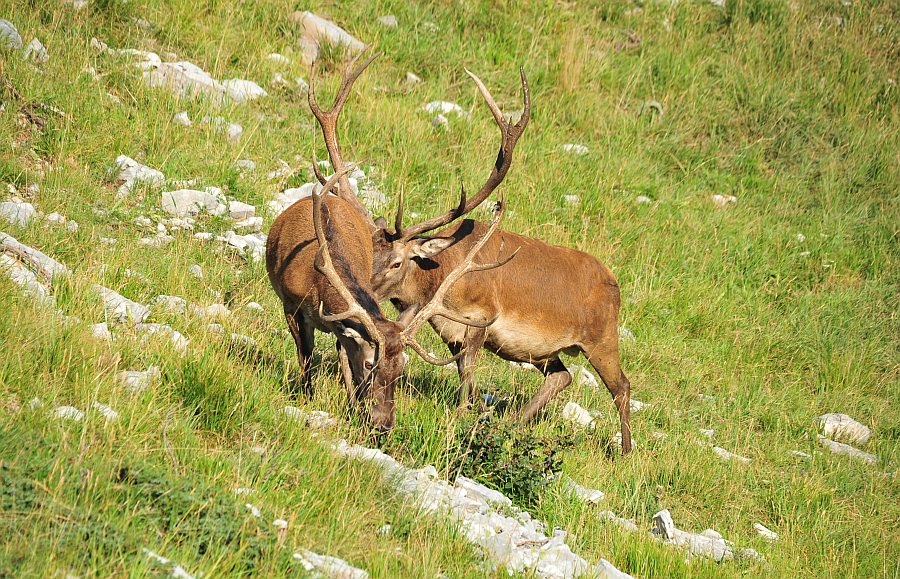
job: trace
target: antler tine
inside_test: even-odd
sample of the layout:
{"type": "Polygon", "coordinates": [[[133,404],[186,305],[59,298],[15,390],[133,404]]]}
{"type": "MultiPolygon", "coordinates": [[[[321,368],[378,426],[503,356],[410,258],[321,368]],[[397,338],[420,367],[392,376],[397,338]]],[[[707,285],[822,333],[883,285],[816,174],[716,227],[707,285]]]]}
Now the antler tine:
{"type": "Polygon", "coordinates": [[[442,282],[429,302],[416,313],[412,320],[403,331],[403,338],[410,345],[415,342],[414,336],[420,327],[429,319],[438,315],[445,317],[453,321],[476,327],[487,327],[497,319],[482,321],[467,320],[452,313],[443,305],[443,301],[450,288],[464,275],[473,271],[477,271],[477,266],[473,265],[474,258],[491,237],[501,222],[506,209],[506,204],[501,194],[496,212],[488,229],[471,248],[461,264],[454,269],[442,282]]]}
{"type": "Polygon", "coordinates": [[[313,159],[312,168],[315,176],[320,184],[324,186],[327,182],[316,159],[313,159]]]}
{"type": "MultiPolygon", "coordinates": [[[[340,87],[331,108],[327,111],[323,111],[318,104],[315,94],[315,79],[311,77],[308,92],[308,100],[310,108],[321,127],[327,150],[334,170],[338,172],[344,165],[337,134],[337,120],[355,81],[360,75],[381,53],[375,53],[350,72],[343,75],[340,87]]],[[[371,229],[375,230],[375,226],[368,212],[351,190],[349,180],[345,173],[339,181],[338,195],[352,204],[355,210],[366,219],[371,229]]],[[[362,56],[364,50],[350,63],[351,68],[362,56]]]]}
{"type": "Polygon", "coordinates": [[[442,366],[447,365],[457,360],[466,352],[465,348],[452,357],[445,359],[439,359],[426,352],[423,347],[413,340],[408,343],[408,344],[423,360],[434,365],[442,366]]]}
{"type": "Polygon", "coordinates": [[[402,236],[402,226],[404,207],[404,189],[401,187],[399,191],[398,206],[397,211],[395,217],[395,221],[394,225],[395,229],[394,236],[402,236]]]}
{"type": "Polygon", "coordinates": [[[523,95],[523,112],[517,123],[513,125],[504,118],[501,110],[482,81],[466,68],[466,73],[472,78],[489,108],[501,132],[501,141],[496,161],[486,182],[474,197],[467,200],[463,196],[459,206],[439,216],[407,228],[402,239],[408,240],[415,236],[444,226],[472,210],[485,200],[502,182],[511,166],[512,156],[516,143],[528,124],[531,108],[530,92],[523,67],[520,67],[523,95]]]}
{"type": "Polygon", "coordinates": [[[320,302],[320,314],[325,321],[338,321],[353,317],[358,318],[369,334],[370,338],[380,345],[384,344],[384,339],[368,312],[360,305],[338,275],[333,264],[322,222],[323,198],[334,186],[338,181],[354,168],[353,164],[349,164],[334,173],[327,181],[319,193],[312,192],[313,206],[313,223],[319,247],[316,257],[315,264],[316,269],[325,276],[341,297],[347,304],[347,310],[341,314],[331,315],[324,315],[324,306],[320,302]]]}

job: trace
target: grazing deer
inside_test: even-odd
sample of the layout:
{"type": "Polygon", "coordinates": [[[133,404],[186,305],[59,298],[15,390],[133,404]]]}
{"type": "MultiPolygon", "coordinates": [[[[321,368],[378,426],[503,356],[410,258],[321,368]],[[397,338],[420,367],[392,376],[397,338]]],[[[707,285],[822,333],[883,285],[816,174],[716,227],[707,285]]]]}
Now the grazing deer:
{"type": "Polygon", "coordinates": [[[498,227],[505,208],[503,202],[481,238],[436,288],[432,299],[419,302],[425,306],[406,309],[396,321],[389,320],[382,313],[371,287],[373,252],[371,232],[375,225],[367,222],[362,207],[350,191],[346,176],[353,167],[340,161],[336,135],[336,120],[354,81],[374,58],[373,56],[344,78],[332,109],[323,113],[316,103],[312,84],[309,93],[311,108],[322,126],[336,172],[325,182],[321,191],[294,203],[277,217],[269,232],[266,250],[266,266],[271,285],[282,302],[287,323],[296,344],[302,377],[309,392],[313,389],[310,372],[315,329],[333,334],[337,337],[342,377],[352,402],[365,399],[370,423],[379,430],[388,430],[394,426],[394,387],[406,363],[405,346],[410,346],[427,361],[434,364],[446,364],[455,360],[436,360],[414,341],[415,332],[434,315],[443,315],[460,323],[484,327],[492,321],[464,318],[443,307],[443,299],[453,284],[467,273],[497,266],[473,264],[475,256],[498,227]],[[352,199],[328,194],[339,182],[352,199]]]}
{"type": "MultiPolygon", "coordinates": [[[[467,404],[474,385],[474,362],[482,346],[506,360],[533,363],[546,377],[541,389],[518,414],[523,422],[531,419],[573,379],[559,358],[561,352],[572,355],[584,353],[611,393],[620,417],[623,455],[631,451],[630,384],[620,367],[618,345],[619,288],[613,273],[596,258],[582,251],[556,246],[505,231],[497,231],[482,247],[479,258],[507,260],[515,253],[515,258],[505,267],[468,274],[448,292],[443,304],[458,317],[495,320],[489,327],[467,327],[446,316],[428,320],[456,356],[460,382],[460,404],[467,404]]],[[[510,166],[514,148],[530,117],[530,100],[527,81],[522,70],[524,111],[516,125],[506,120],[484,84],[468,70],[498,124],[502,137],[498,157],[488,180],[475,197],[466,201],[464,193],[458,207],[443,215],[411,227],[402,228],[402,198],[396,215],[394,231],[389,231],[383,219],[373,237],[375,258],[372,285],[379,299],[388,299],[401,308],[428,301],[444,279],[484,236],[488,225],[466,219],[432,237],[422,234],[447,225],[482,202],[502,182],[510,166]]]]}

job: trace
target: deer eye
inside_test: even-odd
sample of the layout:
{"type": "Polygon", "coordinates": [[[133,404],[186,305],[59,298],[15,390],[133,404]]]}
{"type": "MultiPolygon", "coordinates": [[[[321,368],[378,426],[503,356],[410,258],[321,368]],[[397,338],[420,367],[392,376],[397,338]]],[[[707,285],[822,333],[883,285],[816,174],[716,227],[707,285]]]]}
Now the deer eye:
{"type": "Polygon", "coordinates": [[[393,263],[390,267],[392,269],[396,269],[400,268],[402,263],[398,261],[398,262],[393,263]]]}

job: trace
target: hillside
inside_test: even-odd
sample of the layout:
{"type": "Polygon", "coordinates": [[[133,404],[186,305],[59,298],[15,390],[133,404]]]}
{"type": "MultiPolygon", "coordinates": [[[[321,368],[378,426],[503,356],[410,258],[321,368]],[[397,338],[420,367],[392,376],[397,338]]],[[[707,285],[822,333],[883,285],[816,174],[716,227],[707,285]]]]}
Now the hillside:
{"type": "MultiPolygon", "coordinates": [[[[315,3],[159,0],[0,1],[0,175],[0,525],[0,576],[304,576],[328,566],[315,555],[336,556],[374,577],[504,577],[496,561],[519,561],[522,576],[553,576],[552,557],[617,577],[613,568],[636,577],[807,576],[875,577],[900,575],[900,492],[895,474],[900,456],[900,357],[898,241],[900,8],[895,2],[742,0],[673,2],[442,2],[424,5],[385,1],[315,3]],[[389,435],[376,437],[347,405],[332,337],[317,333],[314,396],[291,395],[298,357],[261,258],[266,233],[278,212],[311,189],[310,160],[328,157],[306,96],[311,54],[318,58],[320,101],[333,97],[347,47],[311,46],[301,23],[305,9],[332,22],[381,54],[357,81],[340,120],[340,141],[366,206],[391,220],[402,189],[408,220],[440,213],[455,204],[460,186],[479,188],[496,157],[497,127],[463,67],[479,75],[506,113],[521,109],[519,65],[529,77],[533,114],[502,187],[509,204],[503,228],[593,254],[614,271],[622,290],[620,337],[623,366],[641,407],[632,412],[635,452],[620,456],[616,407],[583,358],[564,358],[576,379],[533,423],[514,431],[491,413],[456,411],[457,374],[412,357],[397,393],[397,425],[389,435]],[[831,434],[867,454],[861,458],[833,452],[815,419],[827,413],[845,413],[871,430],[869,440],[831,434]],[[718,554],[695,556],[649,532],[665,508],[680,529],[718,554]],[[568,420],[573,402],[590,411],[591,429],[568,420]],[[58,262],[46,277],[24,245],[58,262]],[[200,200],[203,210],[183,215],[175,198],[200,200]],[[756,523],[778,534],[775,542],[759,534],[756,523]]],[[[483,352],[475,375],[481,393],[519,407],[539,388],[543,376],[483,352]]],[[[440,356],[448,352],[431,329],[419,341],[440,356]]]]}

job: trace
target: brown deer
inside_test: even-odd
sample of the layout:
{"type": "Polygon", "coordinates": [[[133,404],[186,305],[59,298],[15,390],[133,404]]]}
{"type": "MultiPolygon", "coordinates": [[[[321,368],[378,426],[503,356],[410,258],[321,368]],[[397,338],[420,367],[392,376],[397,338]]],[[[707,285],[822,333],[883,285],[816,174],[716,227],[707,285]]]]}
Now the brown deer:
{"type": "MultiPolygon", "coordinates": [[[[631,451],[630,384],[620,367],[617,324],[621,293],[613,273],[595,257],[577,250],[557,246],[502,230],[489,237],[477,258],[507,260],[515,253],[515,258],[505,267],[468,274],[449,291],[443,304],[459,318],[495,320],[489,327],[467,327],[443,315],[428,320],[456,356],[460,382],[460,404],[467,404],[474,386],[474,363],[482,346],[506,360],[533,363],[546,377],[539,391],[518,414],[523,422],[531,419],[573,379],[558,356],[562,352],[573,356],[583,352],[610,392],[620,416],[623,455],[631,451]]],[[[447,225],[485,200],[504,178],[511,163],[514,148],[530,117],[530,100],[527,81],[522,70],[524,110],[516,125],[506,120],[484,84],[468,70],[502,131],[498,158],[489,178],[477,195],[467,201],[464,194],[458,207],[443,215],[407,228],[402,228],[402,198],[396,215],[394,231],[387,230],[385,221],[373,235],[375,257],[372,285],[379,299],[388,299],[401,308],[428,301],[444,279],[483,237],[489,226],[466,218],[433,237],[422,234],[447,225]]]]}
{"type": "Polygon", "coordinates": [[[425,306],[406,309],[395,322],[382,314],[371,286],[373,251],[371,231],[375,226],[367,221],[347,184],[342,188],[353,200],[327,194],[339,183],[346,183],[346,175],[353,167],[340,161],[336,135],[336,121],[354,81],[375,57],[371,57],[344,78],[332,109],[323,113],[316,103],[312,84],[309,94],[311,108],[321,124],[336,171],[324,184],[320,192],[294,203],[276,218],[269,232],[266,251],[266,266],[271,285],[282,302],[289,329],[296,343],[301,372],[307,391],[313,390],[310,372],[315,329],[333,334],[337,337],[342,377],[351,401],[365,400],[370,423],[379,430],[389,430],[394,424],[394,386],[408,360],[404,351],[407,344],[431,364],[447,364],[455,359],[437,360],[423,350],[414,340],[415,332],[434,315],[444,315],[459,323],[485,327],[493,320],[466,319],[443,307],[443,299],[453,284],[469,271],[481,271],[499,264],[477,265],[473,263],[476,254],[497,228],[506,206],[503,202],[481,239],[473,244],[472,249],[434,290],[433,299],[418,302],[425,306]]]}

